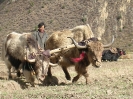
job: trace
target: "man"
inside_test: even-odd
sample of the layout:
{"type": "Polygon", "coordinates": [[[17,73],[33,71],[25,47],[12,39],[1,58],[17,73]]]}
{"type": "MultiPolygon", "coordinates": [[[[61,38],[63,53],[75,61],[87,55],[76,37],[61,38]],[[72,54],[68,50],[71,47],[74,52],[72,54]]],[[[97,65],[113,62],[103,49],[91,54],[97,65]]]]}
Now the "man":
{"type": "MultiPolygon", "coordinates": [[[[49,50],[46,50],[45,49],[45,43],[48,37],[48,36],[45,32],[45,27],[46,27],[44,23],[45,22],[42,22],[38,24],[38,30],[37,31],[33,33],[33,35],[37,41],[39,46],[39,49],[44,50],[46,51],[43,51],[43,54],[46,55],[50,56],[49,50]]],[[[44,72],[44,69],[42,65],[42,72],[44,72]]],[[[42,82],[43,80],[40,78],[39,80],[42,82]]]]}
{"type": "Polygon", "coordinates": [[[36,37],[35,38],[37,41],[41,49],[45,49],[45,43],[48,37],[48,36],[45,32],[45,26],[44,22],[42,22],[38,24],[38,31],[37,31],[34,33],[32,34],[36,37]]]}

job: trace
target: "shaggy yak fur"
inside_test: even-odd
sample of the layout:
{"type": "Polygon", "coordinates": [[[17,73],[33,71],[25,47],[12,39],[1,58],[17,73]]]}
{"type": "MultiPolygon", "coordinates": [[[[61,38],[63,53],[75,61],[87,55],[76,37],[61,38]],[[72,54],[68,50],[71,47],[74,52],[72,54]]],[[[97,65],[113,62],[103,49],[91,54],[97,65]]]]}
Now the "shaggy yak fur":
{"type": "Polygon", "coordinates": [[[49,60],[48,56],[47,56],[40,54],[39,55],[39,50],[38,45],[36,41],[32,35],[31,33],[25,33],[21,34],[14,32],[11,33],[7,35],[3,44],[2,51],[2,60],[6,62],[4,63],[7,65],[9,72],[9,78],[11,78],[11,69],[12,67],[16,69],[14,70],[17,70],[17,75],[20,76],[20,69],[24,68],[23,69],[23,73],[29,83],[30,82],[34,87],[35,75],[38,79],[42,76],[40,75],[45,75],[47,72],[49,64],[49,60]]]}
{"type": "MultiPolygon", "coordinates": [[[[71,40],[70,38],[66,38],[69,37],[73,38],[76,42],[81,42],[81,41],[85,42],[83,46],[86,45],[87,47],[83,49],[76,48],[76,47],[68,49],[69,50],[64,50],[58,53],[53,54],[50,59],[51,62],[56,63],[58,62],[63,70],[65,74],[65,76],[67,80],[71,80],[71,78],[68,71],[67,72],[67,68],[71,66],[75,66],[75,69],[77,73],[77,76],[74,77],[72,81],[72,82],[76,82],[82,74],[84,76],[86,80],[86,84],[88,84],[89,80],[88,79],[89,75],[87,71],[87,67],[91,64],[96,67],[100,67],[101,65],[101,60],[103,48],[103,44],[96,39],[94,38],[94,34],[93,34],[89,25],[87,24],[88,25],[84,25],[78,26],[72,29],[67,30],[57,31],[53,33],[52,34],[49,38],[46,43],[46,48],[51,50],[56,48],[60,48],[65,46],[73,44],[73,40],[71,40]],[[75,60],[80,60],[78,61],[73,61],[75,60]],[[92,38],[94,39],[89,39],[92,38]]],[[[48,72],[48,76],[52,76],[51,69],[51,67],[49,67],[48,72]]]]}
{"type": "Polygon", "coordinates": [[[126,55],[126,53],[123,49],[117,48],[111,48],[107,50],[105,50],[103,51],[102,56],[102,61],[117,61],[120,56],[122,55],[126,55]]]}

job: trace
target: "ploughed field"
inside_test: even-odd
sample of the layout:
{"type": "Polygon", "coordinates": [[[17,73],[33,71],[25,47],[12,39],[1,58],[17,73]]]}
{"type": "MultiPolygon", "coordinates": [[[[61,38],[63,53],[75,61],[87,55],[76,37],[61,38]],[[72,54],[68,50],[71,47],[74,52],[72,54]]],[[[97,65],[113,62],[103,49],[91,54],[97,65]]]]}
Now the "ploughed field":
{"type": "MultiPolygon", "coordinates": [[[[7,69],[4,63],[5,62],[0,61],[0,99],[48,99],[133,99],[133,60],[131,59],[121,59],[116,62],[103,62],[101,68],[96,68],[90,65],[88,68],[88,71],[90,75],[90,84],[86,85],[85,83],[85,79],[86,78],[82,77],[76,83],[72,84],[71,81],[67,81],[62,70],[58,65],[58,67],[54,67],[52,68],[53,78],[53,83],[58,83],[58,85],[57,85],[51,86],[53,85],[47,86],[42,84],[38,84],[38,81],[36,81],[36,87],[31,87],[29,83],[26,82],[24,77],[19,78],[15,77],[15,73],[14,75],[13,73],[14,77],[12,80],[7,80],[7,69]]],[[[76,74],[73,67],[69,68],[69,69],[72,79],[76,74]]]]}

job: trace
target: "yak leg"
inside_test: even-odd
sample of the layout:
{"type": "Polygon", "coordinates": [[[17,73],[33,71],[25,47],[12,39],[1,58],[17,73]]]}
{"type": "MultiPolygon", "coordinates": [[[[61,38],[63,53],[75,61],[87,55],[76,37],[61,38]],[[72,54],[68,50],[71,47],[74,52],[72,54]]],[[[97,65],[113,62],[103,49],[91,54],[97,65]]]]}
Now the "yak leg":
{"type": "Polygon", "coordinates": [[[52,77],[51,68],[51,66],[49,66],[47,74],[49,77],[52,77]]]}
{"type": "MultiPolygon", "coordinates": [[[[62,67],[63,72],[64,71],[66,79],[68,80],[72,80],[71,79],[70,75],[66,67],[62,67]]],[[[51,69],[51,67],[49,67],[48,70],[47,74],[50,78],[52,76],[51,69]]]]}
{"type": "MultiPolygon", "coordinates": [[[[50,61],[52,63],[58,63],[58,56],[57,58],[55,54],[54,53],[55,56],[51,56],[50,61]],[[52,59],[52,57],[53,57],[53,58],[52,59]]],[[[49,66],[48,69],[47,75],[48,77],[52,77],[51,66],[49,66]]]]}
{"type": "Polygon", "coordinates": [[[73,83],[76,82],[77,82],[77,81],[80,77],[81,75],[79,73],[78,75],[74,77],[72,81],[73,83]]]}
{"type": "Polygon", "coordinates": [[[7,65],[8,71],[8,77],[9,79],[12,78],[11,71],[12,66],[10,62],[8,61],[8,57],[6,57],[5,60],[5,64],[7,65]]]}
{"type": "MultiPolygon", "coordinates": [[[[9,76],[7,76],[11,79],[12,78],[11,71],[12,65],[11,64],[7,64],[8,72],[9,72],[9,76]]],[[[17,77],[20,77],[21,74],[19,69],[17,69],[17,77]]]]}
{"type": "Polygon", "coordinates": [[[89,84],[89,73],[88,75],[87,70],[84,74],[83,72],[83,76],[84,76],[86,80],[86,84],[89,84]]]}
{"type": "Polygon", "coordinates": [[[65,74],[65,76],[67,80],[71,80],[70,74],[69,73],[67,69],[67,67],[71,65],[70,60],[69,62],[68,58],[64,57],[60,57],[59,62],[60,66],[61,66],[63,71],[65,74]]]}
{"type": "Polygon", "coordinates": [[[17,77],[20,77],[22,73],[21,70],[23,66],[23,64],[22,62],[19,66],[19,68],[17,70],[17,77]]]}
{"type": "Polygon", "coordinates": [[[9,75],[8,76],[10,80],[12,78],[11,71],[11,66],[8,66],[8,69],[9,75]]]}
{"type": "Polygon", "coordinates": [[[66,79],[68,80],[72,80],[71,79],[70,75],[67,69],[67,67],[62,67],[63,72],[64,71],[66,79]]]}
{"type": "Polygon", "coordinates": [[[23,73],[27,81],[34,87],[35,87],[35,82],[34,84],[35,80],[35,76],[30,72],[32,71],[24,70],[23,69],[23,73]]]}

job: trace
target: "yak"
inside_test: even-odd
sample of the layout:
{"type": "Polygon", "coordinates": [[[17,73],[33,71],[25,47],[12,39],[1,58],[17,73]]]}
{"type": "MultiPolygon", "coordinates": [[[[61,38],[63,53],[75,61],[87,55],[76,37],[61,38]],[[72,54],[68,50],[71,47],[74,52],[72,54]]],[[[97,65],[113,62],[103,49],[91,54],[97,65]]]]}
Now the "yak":
{"type": "MultiPolygon", "coordinates": [[[[71,78],[67,69],[67,68],[71,66],[75,66],[75,69],[78,74],[78,75],[73,78],[72,82],[76,82],[82,74],[86,79],[86,84],[88,84],[88,77],[89,75],[87,71],[87,67],[91,64],[96,67],[100,67],[101,66],[101,62],[102,52],[104,47],[108,47],[111,46],[114,41],[114,37],[112,41],[112,42],[106,45],[104,45],[96,38],[94,38],[94,35],[88,23],[87,25],[83,25],[74,27],[73,29],[69,29],[60,31],[57,31],[53,33],[52,34],[48,39],[46,43],[46,48],[51,50],[57,48],[61,48],[65,46],[68,46],[74,43],[76,46],[77,47],[73,47],[66,50],[62,50],[61,52],[52,54],[51,55],[50,61],[53,63],[57,63],[57,61],[60,65],[65,74],[65,76],[67,80],[71,80],[71,78]],[[82,45],[81,45],[76,42],[82,42],[80,41],[87,42],[82,45]],[[78,58],[79,56],[79,60],[78,58]]],[[[49,67],[48,72],[48,76],[52,76],[51,69],[51,67],[49,67]]]]}
{"type": "Polygon", "coordinates": [[[9,73],[9,78],[12,78],[11,72],[11,68],[13,68],[14,67],[17,72],[17,75],[19,78],[20,74],[20,70],[23,69],[23,73],[27,81],[31,83],[32,86],[34,86],[35,76],[39,79],[41,79],[41,77],[46,75],[49,65],[49,64],[53,66],[57,65],[58,64],[54,64],[50,63],[49,59],[50,55],[50,51],[49,50],[45,51],[40,51],[37,43],[35,39],[31,33],[25,33],[19,34],[21,33],[12,32],[7,35],[3,43],[2,50],[2,59],[5,63],[7,66],[9,73]]]}
{"type": "Polygon", "coordinates": [[[126,53],[123,49],[117,48],[113,48],[113,47],[109,49],[103,51],[102,56],[102,61],[117,61],[120,56],[122,55],[126,55],[126,53]]]}

